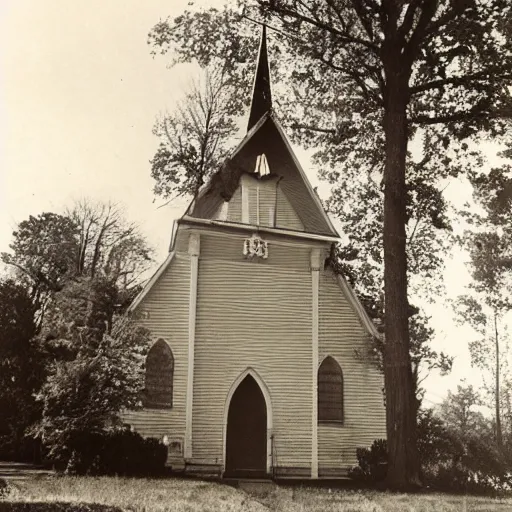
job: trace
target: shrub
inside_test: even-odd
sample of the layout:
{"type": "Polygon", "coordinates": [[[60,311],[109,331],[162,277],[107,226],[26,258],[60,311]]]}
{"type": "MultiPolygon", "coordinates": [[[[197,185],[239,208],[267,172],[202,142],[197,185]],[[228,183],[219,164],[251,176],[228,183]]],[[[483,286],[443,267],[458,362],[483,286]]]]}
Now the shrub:
{"type": "Polygon", "coordinates": [[[9,496],[11,492],[11,488],[6,480],[2,478],[0,478],[0,500],[4,499],[9,496]]]}
{"type": "Polygon", "coordinates": [[[0,502],[0,512],[122,512],[121,508],[99,504],[77,503],[55,502],[0,502]]]}
{"type": "MultiPolygon", "coordinates": [[[[505,457],[496,450],[493,442],[484,436],[469,435],[462,436],[446,427],[444,423],[433,415],[431,411],[420,411],[418,418],[418,447],[422,470],[422,477],[425,485],[435,490],[453,492],[462,492],[476,494],[490,494],[512,489],[512,471],[505,457]]],[[[385,440],[375,440],[370,449],[362,448],[357,450],[358,466],[352,469],[349,476],[355,480],[374,484],[385,479],[387,470],[387,446],[385,440]]]]}
{"type": "Polygon", "coordinates": [[[387,472],[388,455],[387,452],[387,442],[383,439],[378,439],[373,442],[370,449],[364,448],[358,448],[356,454],[358,461],[358,466],[352,469],[349,474],[350,477],[355,480],[371,483],[375,483],[385,479],[387,472]]]}
{"type": "Polygon", "coordinates": [[[137,433],[125,429],[99,433],[91,433],[74,436],[67,451],[69,455],[66,459],[58,461],[61,469],[65,469],[66,473],[73,474],[140,476],[156,476],[163,473],[167,456],[167,447],[158,440],[150,438],[144,438],[137,433]]]}

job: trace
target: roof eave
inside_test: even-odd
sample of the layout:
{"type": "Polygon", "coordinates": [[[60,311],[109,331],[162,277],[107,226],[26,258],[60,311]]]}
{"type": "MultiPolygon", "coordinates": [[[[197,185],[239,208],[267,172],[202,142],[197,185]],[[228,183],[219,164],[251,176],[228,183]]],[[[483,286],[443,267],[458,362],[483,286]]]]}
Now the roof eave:
{"type": "Polygon", "coordinates": [[[246,232],[259,232],[279,235],[283,235],[294,238],[301,239],[314,240],[326,242],[338,242],[340,237],[330,235],[311,233],[306,232],[289,230],[267,226],[256,225],[252,224],[238,223],[208,219],[198,218],[185,215],[178,221],[181,224],[222,227],[226,228],[230,228],[246,232]]]}

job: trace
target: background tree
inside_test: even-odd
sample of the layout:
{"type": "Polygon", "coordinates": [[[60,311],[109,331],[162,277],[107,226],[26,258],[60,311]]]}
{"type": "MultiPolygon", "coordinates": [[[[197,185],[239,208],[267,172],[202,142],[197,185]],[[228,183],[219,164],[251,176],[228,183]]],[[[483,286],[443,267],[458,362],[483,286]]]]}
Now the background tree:
{"type": "Polygon", "coordinates": [[[41,323],[44,309],[52,293],[61,289],[68,278],[72,274],[78,248],[77,238],[79,229],[69,217],[49,212],[45,212],[35,217],[31,215],[28,220],[22,221],[13,235],[13,241],[10,245],[12,253],[2,253],[2,260],[16,270],[15,277],[29,289],[32,302],[39,314],[37,320],[38,326],[41,323]]]}
{"type": "Polygon", "coordinates": [[[503,449],[503,439],[501,415],[501,383],[510,371],[509,362],[510,348],[508,334],[506,327],[506,316],[512,309],[512,226],[510,222],[512,215],[512,196],[509,192],[512,188],[512,171],[508,165],[501,168],[495,168],[486,173],[469,173],[470,180],[473,186],[473,204],[467,206],[463,214],[471,228],[465,231],[460,240],[462,245],[467,248],[470,256],[469,266],[472,277],[468,295],[460,297],[456,304],[459,316],[459,321],[469,323],[479,336],[469,346],[473,364],[494,376],[492,384],[486,383],[487,390],[494,399],[495,409],[496,441],[499,449],[503,449]]]}
{"type": "Polygon", "coordinates": [[[219,169],[228,152],[228,141],[236,131],[234,119],[226,112],[235,112],[240,109],[239,101],[227,75],[220,69],[206,70],[204,80],[194,82],[183,100],[172,113],[161,117],[155,124],[153,132],[160,138],[161,142],[151,162],[151,175],[156,181],[154,190],[155,194],[168,198],[185,194],[196,195],[199,189],[213,172],[219,169]]]}
{"type": "Polygon", "coordinates": [[[437,470],[437,476],[438,484],[445,488],[455,488],[459,486],[460,490],[467,491],[473,489],[487,492],[499,489],[507,489],[510,484],[510,469],[512,465],[512,460],[497,447],[494,439],[492,422],[477,409],[483,404],[478,392],[474,388],[463,381],[457,388],[456,393],[449,392],[447,397],[440,406],[439,415],[443,423],[447,435],[441,436],[449,443],[444,443],[444,453],[441,459],[443,466],[437,470]]]}
{"type": "Polygon", "coordinates": [[[121,309],[126,308],[139,290],[139,284],[141,277],[151,264],[153,253],[146,240],[140,233],[136,224],[126,221],[121,208],[113,203],[103,203],[85,199],[76,202],[64,215],[47,212],[20,223],[17,230],[13,234],[13,241],[10,246],[12,253],[2,253],[2,261],[16,269],[16,277],[29,288],[30,294],[37,311],[37,326],[41,327],[45,311],[54,294],[62,290],[68,283],[82,279],[93,279],[100,277],[117,288],[118,300],[117,304],[121,309]]]}
{"type": "MultiPolygon", "coordinates": [[[[508,43],[511,9],[503,0],[456,2],[446,0],[430,1],[371,0],[315,2],[259,0],[245,3],[252,15],[262,18],[279,33],[280,74],[275,81],[289,86],[276,103],[286,122],[296,129],[295,140],[321,149],[318,155],[325,167],[332,163],[334,176],[348,176],[372,170],[381,175],[384,192],[383,231],[386,313],[393,320],[386,323],[385,379],[387,391],[388,435],[391,458],[389,482],[396,487],[418,482],[418,460],[415,438],[414,398],[409,347],[407,289],[406,226],[410,220],[407,209],[408,194],[406,165],[408,142],[414,138],[429,140],[429,148],[437,148],[444,165],[433,169],[436,189],[444,178],[458,174],[464,165],[452,161],[468,154],[469,142],[482,130],[497,136],[504,134],[504,119],[510,115],[510,85],[512,64],[508,43]]],[[[240,29],[241,16],[228,9],[212,10],[199,13],[185,13],[171,22],[161,22],[155,26],[150,38],[158,50],[171,50],[176,61],[198,61],[202,66],[221,61],[240,84],[247,68],[247,46],[257,48],[240,29]],[[234,50],[223,55],[228,47],[234,50]]]]}
{"type": "Polygon", "coordinates": [[[472,386],[463,382],[457,386],[457,392],[453,394],[450,390],[447,397],[442,403],[440,407],[440,416],[445,423],[452,431],[456,432],[463,438],[468,438],[469,435],[478,435],[484,433],[487,427],[485,419],[481,412],[477,410],[478,406],[482,405],[482,401],[478,393],[472,386]]]}
{"type": "Polygon", "coordinates": [[[24,437],[25,430],[37,417],[39,411],[33,395],[39,388],[43,380],[44,370],[42,363],[42,355],[39,349],[33,342],[33,337],[36,331],[35,309],[29,291],[24,286],[9,279],[0,281],[0,411],[2,411],[2,421],[0,421],[0,457],[4,459],[9,458],[32,457],[33,453],[26,453],[29,447],[24,437]]]}
{"type": "MultiPolygon", "coordinates": [[[[141,406],[141,399],[144,386],[144,362],[149,342],[149,332],[133,325],[126,319],[119,319],[110,333],[89,325],[81,325],[73,320],[59,325],[60,329],[54,332],[55,338],[51,338],[53,359],[48,370],[48,377],[36,397],[42,406],[41,418],[31,430],[33,435],[40,438],[49,450],[48,454],[53,460],[68,463],[72,457],[73,446],[83,437],[120,426],[120,413],[124,408],[135,409],[141,406]]],[[[82,304],[74,302],[74,306],[81,310],[82,304]]]]}
{"type": "MultiPolygon", "coordinates": [[[[73,440],[90,433],[114,427],[118,423],[120,409],[137,406],[144,383],[142,378],[144,355],[149,341],[147,332],[121,316],[140,287],[140,276],[149,267],[152,252],[136,225],[125,220],[121,209],[115,205],[82,200],[63,215],[46,213],[22,222],[13,235],[12,253],[1,256],[17,270],[15,275],[22,285],[11,281],[6,284],[5,332],[1,348],[12,346],[30,362],[40,353],[44,370],[32,386],[25,382],[20,386],[15,380],[5,381],[5,396],[14,398],[18,388],[31,394],[26,400],[37,413],[29,419],[33,423],[29,434],[42,440],[56,460],[69,460],[73,440]],[[15,319],[25,313],[28,328],[21,332],[15,319]],[[30,315],[37,315],[37,322],[29,323],[30,315]]],[[[10,364],[12,358],[6,357],[4,364],[10,364]]],[[[26,422],[19,425],[22,430],[28,426],[26,422]]]]}
{"type": "Polygon", "coordinates": [[[94,278],[100,275],[112,282],[122,289],[127,290],[134,286],[152,262],[152,256],[153,252],[146,240],[140,233],[138,227],[135,223],[127,221],[122,208],[114,203],[110,202],[104,203],[84,199],[75,203],[72,208],[67,211],[67,215],[78,228],[78,249],[74,260],[75,266],[73,270],[75,276],[94,278]]]}

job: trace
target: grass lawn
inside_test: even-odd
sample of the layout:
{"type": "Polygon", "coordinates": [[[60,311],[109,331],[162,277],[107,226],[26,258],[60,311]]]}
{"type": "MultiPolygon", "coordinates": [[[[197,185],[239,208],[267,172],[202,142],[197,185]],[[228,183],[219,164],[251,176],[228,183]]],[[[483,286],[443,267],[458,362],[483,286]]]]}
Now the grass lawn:
{"type": "Polygon", "coordinates": [[[270,511],[281,512],[398,512],[499,511],[512,511],[512,498],[500,499],[434,494],[395,494],[370,491],[334,490],[293,486],[268,486],[260,491],[249,493],[218,483],[180,479],[165,479],[159,480],[139,479],[76,477],[35,478],[15,482],[16,489],[10,501],[48,502],[53,501],[96,503],[111,505],[135,512],[167,511],[172,512],[193,512],[200,511],[225,512],[229,511],[258,512],[270,511]]]}

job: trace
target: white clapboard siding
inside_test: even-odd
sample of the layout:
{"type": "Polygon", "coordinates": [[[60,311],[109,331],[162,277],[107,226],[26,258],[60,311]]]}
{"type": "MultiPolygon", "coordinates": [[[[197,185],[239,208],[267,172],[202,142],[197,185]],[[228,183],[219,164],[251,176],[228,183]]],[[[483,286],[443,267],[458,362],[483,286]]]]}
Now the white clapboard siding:
{"type": "MultiPolygon", "coordinates": [[[[262,238],[267,241],[268,247],[268,259],[256,258],[251,262],[251,266],[276,266],[304,271],[309,270],[310,264],[310,251],[309,247],[293,246],[291,241],[288,245],[280,245],[275,236],[262,234],[262,238]]],[[[217,236],[203,235],[201,238],[201,259],[220,260],[225,260],[235,262],[245,262],[247,261],[243,254],[244,239],[250,237],[250,233],[237,235],[229,236],[217,236]]]]}
{"type": "Polygon", "coordinates": [[[271,179],[259,180],[254,177],[247,175],[243,175],[239,186],[233,195],[229,203],[227,220],[231,222],[242,222],[242,182],[248,194],[249,218],[249,224],[257,225],[258,221],[260,226],[269,226],[298,231],[304,231],[304,225],[280,186],[277,183],[277,179],[271,179]],[[258,215],[258,187],[259,189],[259,218],[258,215]]]}
{"type": "Polygon", "coordinates": [[[139,306],[136,312],[139,323],[150,330],[154,340],[161,338],[165,339],[172,350],[174,358],[173,405],[171,409],[146,409],[138,411],[126,411],[123,416],[123,421],[129,424],[143,436],[162,438],[163,434],[168,436],[170,440],[177,439],[183,439],[185,427],[185,415],[188,339],[188,311],[190,262],[187,254],[177,253],[174,257],[170,265],[139,306]],[[144,319],[144,313],[149,314],[149,318],[144,319]]]}
{"type": "Polygon", "coordinates": [[[262,180],[259,184],[260,191],[259,196],[260,225],[274,227],[275,222],[276,200],[276,191],[277,179],[262,180]]]}
{"type": "MultiPolygon", "coordinates": [[[[267,264],[246,261],[238,256],[231,261],[230,252],[235,249],[230,239],[219,240],[214,237],[203,237],[199,273],[195,363],[193,430],[193,458],[221,464],[223,456],[223,430],[226,398],[233,382],[249,367],[256,371],[268,387],[271,397],[274,422],[273,429],[275,447],[274,460],[277,465],[292,467],[310,467],[311,457],[311,277],[301,248],[269,246],[270,256],[267,264]],[[283,256],[275,257],[282,250],[283,256]]],[[[236,253],[240,254],[242,237],[237,243],[236,253]]]]}
{"type": "Polygon", "coordinates": [[[242,222],[242,196],[241,187],[239,186],[234,193],[229,202],[227,220],[230,222],[238,222],[238,223],[242,222]]]}
{"type": "Polygon", "coordinates": [[[382,390],[383,386],[383,376],[372,364],[361,358],[366,352],[369,341],[367,332],[363,328],[359,319],[343,294],[336,277],[329,269],[321,273],[319,297],[319,361],[330,355],[336,359],[342,368],[344,383],[344,425],[319,425],[319,472],[323,468],[334,468],[356,464],[356,448],[362,446],[370,446],[374,439],[386,437],[385,412],[382,390]]]}
{"type": "Polygon", "coordinates": [[[277,202],[276,223],[276,227],[280,228],[303,231],[304,230],[304,226],[299,217],[287,198],[280,185],[277,187],[277,202]]]}

